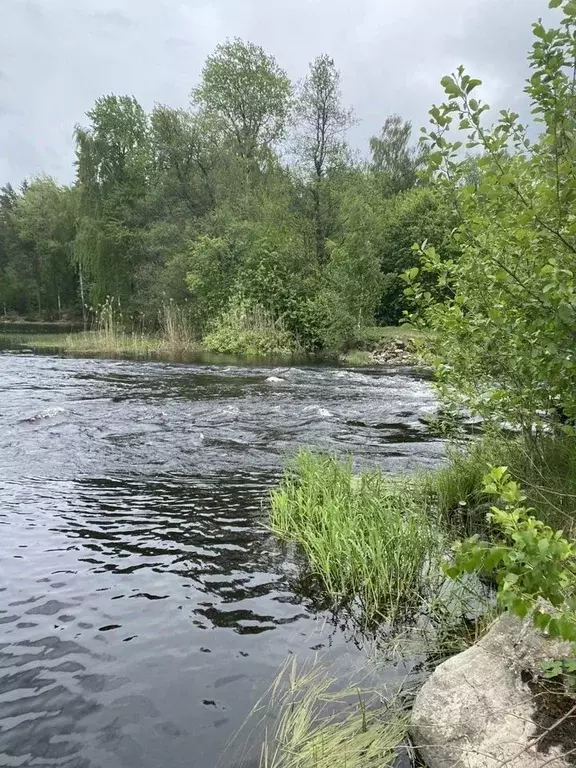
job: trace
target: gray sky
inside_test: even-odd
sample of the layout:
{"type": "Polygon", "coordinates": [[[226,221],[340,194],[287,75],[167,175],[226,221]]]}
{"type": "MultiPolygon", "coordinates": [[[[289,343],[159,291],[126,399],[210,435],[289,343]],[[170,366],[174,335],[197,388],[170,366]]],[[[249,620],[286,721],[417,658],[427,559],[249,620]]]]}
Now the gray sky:
{"type": "Polygon", "coordinates": [[[548,14],[545,0],[0,0],[0,184],[43,172],[67,182],[73,178],[73,130],[97,97],[106,93],[132,94],[148,109],[156,102],[185,107],[191,89],[197,82],[204,59],[224,38],[238,36],[261,44],[296,81],[305,74],[309,61],[322,52],[331,54],[342,73],[345,102],[353,106],[360,121],[350,137],[354,144],[364,150],[368,137],[378,131],[387,115],[396,112],[413,121],[417,129],[425,122],[428,107],[442,98],[438,79],[461,63],[484,81],[484,99],[497,107],[520,107],[522,84],[527,74],[526,53],[531,43],[531,22],[548,14]]]}

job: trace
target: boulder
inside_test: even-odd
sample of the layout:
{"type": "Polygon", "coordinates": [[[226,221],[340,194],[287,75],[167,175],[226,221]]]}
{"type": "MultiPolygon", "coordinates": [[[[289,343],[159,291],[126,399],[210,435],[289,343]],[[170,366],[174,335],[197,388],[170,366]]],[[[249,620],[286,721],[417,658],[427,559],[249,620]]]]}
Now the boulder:
{"type": "Polygon", "coordinates": [[[498,619],[487,634],[475,645],[439,665],[416,697],[411,720],[411,736],[427,768],[544,768],[564,768],[575,765],[575,753],[565,754],[576,745],[576,718],[567,718],[559,729],[545,732],[576,703],[564,697],[536,695],[534,676],[543,661],[571,657],[571,645],[560,641],[552,641],[535,629],[529,621],[521,621],[508,614],[498,619]],[[562,700],[564,709],[555,709],[562,700]],[[549,700],[553,698],[553,707],[549,709],[549,700]]]}

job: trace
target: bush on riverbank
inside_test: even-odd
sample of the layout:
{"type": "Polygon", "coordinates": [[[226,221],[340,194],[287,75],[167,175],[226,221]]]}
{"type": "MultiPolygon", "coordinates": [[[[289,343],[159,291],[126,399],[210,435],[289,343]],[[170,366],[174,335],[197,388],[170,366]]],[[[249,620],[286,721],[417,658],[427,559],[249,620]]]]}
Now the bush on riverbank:
{"type": "Polygon", "coordinates": [[[220,317],[213,330],[204,337],[203,344],[208,351],[225,354],[238,355],[261,356],[273,355],[290,356],[304,351],[294,336],[285,326],[281,319],[275,318],[272,313],[257,305],[251,306],[240,303],[232,305],[230,309],[220,317]]]}
{"type": "Polygon", "coordinates": [[[460,534],[472,534],[486,530],[486,516],[492,500],[484,491],[484,478],[490,466],[506,466],[512,479],[525,489],[528,504],[538,510],[539,519],[556,528],[562,528],[571,535],[576,535],[576,444],[573,437],[561,434],[539,434],[528,444],[521,437],[492,432],[480,440],[465,445],[453,446],[449,451],[447,465],[427,475],[424,479],[430,496],[434,498],[439,517],[443,524],[460,534]]]}

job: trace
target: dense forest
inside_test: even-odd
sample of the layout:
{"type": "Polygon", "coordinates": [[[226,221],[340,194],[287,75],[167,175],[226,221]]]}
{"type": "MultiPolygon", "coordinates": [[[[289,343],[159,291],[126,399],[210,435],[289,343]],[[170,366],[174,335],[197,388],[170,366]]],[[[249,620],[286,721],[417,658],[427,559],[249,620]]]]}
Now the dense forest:
{"type": "Polygon", "coordinates": [[[451,209],[418,175],[425,156],[411,136],[411,125],[395,114],[384,119],[381,134],[372,138],[364,158],[347,143],[347,132],[355,121],[353,110],[342,102],[339,70],[326,54],[311,63],[307,77],[295,86],[273,58],[258,46],[237,39],[220,44],[207,60],[187,111],[157,104],[149,115],[132,96],[107,95],[99,99],[88,113],[86,127],[76,127],[76,183],[64,187],[46,176],[25,181],[18,190],[7,184],[0,195],[0,311],[6,318],[94,320],[103,309],[121,314],[123,322],[153,330],[166,305],[180,306],[198,339],[210,332],[222,346],[243,327],[258,327],[281,348],[293,342],[303,349],[347,346],[364,324],[396,324],[404,311],[403,284],[398,275],[419,261],[411,246],[426,239],[441,247],[452,227],[451,209]]]}

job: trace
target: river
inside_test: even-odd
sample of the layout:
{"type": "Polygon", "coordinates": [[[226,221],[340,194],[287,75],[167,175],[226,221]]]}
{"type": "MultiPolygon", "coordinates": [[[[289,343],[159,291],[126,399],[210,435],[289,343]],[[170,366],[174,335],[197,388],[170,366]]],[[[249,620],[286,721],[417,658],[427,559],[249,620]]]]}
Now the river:
{"type": "Polygon", "coordinates": [[[406,371],[304,367],[274,368],[81,359],[5,352],[0,358],[0,767],[51,766],[70,768],[211,768],[235,764],[224,749],[289,653],[305,660],[321,653],[345,669],[359,653],[348,633],[296,588],[294,556],[266,530],[266,498],[286,461],[301,444],[354,456],[359,467],[379,466],[395,473],[438,464],[445,446],[429,432],[425,420],[436,408],[430,385],[406,371]]]}

